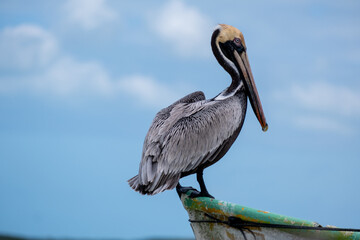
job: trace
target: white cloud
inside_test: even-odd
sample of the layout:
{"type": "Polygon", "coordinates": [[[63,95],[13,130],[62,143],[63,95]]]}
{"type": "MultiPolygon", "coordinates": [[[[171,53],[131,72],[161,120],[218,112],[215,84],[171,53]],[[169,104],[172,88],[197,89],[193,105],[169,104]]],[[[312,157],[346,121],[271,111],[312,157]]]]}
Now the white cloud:
{"type": "Polygon", "coordinates": [[[25,70],[44,66],[54,59],[58,51],[58,47],[56,39],[48,32],[42,28],[35,25],[25,24],[14,27],[7,27],[0,32],[0,69],[25,70]]]}
{"type": "Polygon", "coordinates": [[[115,11],[108,6],[106,0],[68,0],[64,7],[65,16],[70,23],[73,23],[78,25],[86,30],[90,30],[95,29],[99,27],[104,24],[108,23],[116,19],[117,15],[115,11]]]}
{"type": "Polygon", "coordinates": [[[61,57],[44,69],[40,73],[30,74],[14,77],[0,77],[0,93],[5,94],[21,92],[31,94],[54,97],[62,99],[83,96],[98,96],[107,98],[122,95],[131,98],[133,102],[150,107],[154,107],[159,108],[171,103],[180,97],[179,92],[174,91],[169,87],[147,76],[137,74],[125,76],[116,79],[111,77],[106,70],[101,64],[94,62],[84,62],[78,61],[70,57],[61,57]]]}
{"type": "Polygon", "coordinates": [[[74,57],[62,54],[60,49],[54,36],[49,32],[36,25],[22,25],[11,28],[6,28],[0,32],[0,68],[7,70],[11,69],[16,70],[16,74],[7,74],[3,72],[0,76],[0,94],[7,94],[16,93],[18,92],[57,97],[61,98],[88,95],[93,95],[105,97],[123,94],[132,97],[144,105],[157,107],[162,106],[175,99],[178,95],[167,87],[151,78],[140,75],[132,75],[119,78],[113,78],[101,64],[93,61],[78,61],[74,57]]]}
{"type": "Polygon", "coordinates": [[[61,57],[54,64],[50,66],[41,74],[30,78],[32,88],[36,91],[58,95],[59,96],[97,94],[104,95],[112,93],[112,84],[107,72],[101,65],[95,62],[83,62],[77,61],[70,57],[61,57]]]}
{"type": "Polygon", "coordinates": [[[5,70],[0,76],[0,91],[3,93],[8,93],[20,91],[31,92],[38,92],[59,95],[67,95],[80,92],[105,93],[109,92],[110,79],[105,71],[100,64],[92,62],[80,62],[69,56],[61,55],[56,38],[51,33],[36,25],[23,24],[18,26],[5,28],[0,33],[0,68],[5,70]],[[16,74],[6,74],[9,70],[13,70],[16,74]]]}
{"type": "Polygon", "coordinates": [[[315,83],[301,85],[299,84],[294,84],[290,87],[281,91],[277,91],[274,95],[277,101],[280,102],[282,107],[291,107],[291,109],[285,110],[289,112],[295,112],[295,116],[291,120],[292,123],[299,127],[314,130],[334,132],[342,134],[347,134],[356,131],[356,127],[352,126],[353,119],[358,119],[360,116],[360,91],[358,90],[339,85],[332,84],[327,82],[313,82],[315,83]]]}
{"type": "Polygon", "coordinates": [[[344,86],[336,85],[324,82],[315,82],[306,86],[294,85],[291,87],[290,94],[294,101],[302,107],[307,109],[337,114],[349,116],[360,116],[360,91],[348,88],[344,86]]]}
{"type": "Polygon", "coordinates": [[[157,107],[165,107],[166,104],[170,104],[179,98],[179,94],[172,90],[167,86],[148,77],[139,75],[134,75],[132,76],[126,77],[120,80],[118,85],[120,90],[121,91],[130,95],[131,95],[144,104],[157,107]]]}
{"type": "Polygon", "coordinates": [[[309,116],[298,116],[294,119],[294,123],[299,127],[313,130],[318,130],[328,132],[339,133],[345,135],[350,135],[353,130],[351,127],[341,122],[338,122],[337,120],[322,116],[311,115],[309,116]]]}
{"type": "Polygon", "coordinates": [[[0,76],[0,93],[5,94],[9,94],[19,92],[57,97],[62,97],[88,95],[95,95],[110,96],[114,93],[113,84],[107,72],[99,63],[93,62],[80,62],[68,56],[66,57],[60,57],[46,67],[34,72],[27,72],[13,76],[0,76]]]}
{"type": "Polygon", "coordinates": [[[208,55],[210,52],[210,40],[212,29],[214,26],[207,17],[200,12],[196,8],[186,5],[182,0],[173,0],[168,2],[158,11],[151,17],[149,22],[158,35],[173,46],[178,53],[182,55],[189,56],[208,55]]]}
{"type": "Polygon", "coordinates": [[[137,74],[125,76],[116,79],[110,76],[101,64],[94,62],[80,62],[68,57],[60,59],[47,69],[43,74],[30,78],[31,83],[26,85],[37,93],[54,95],[58,97],[63,97],[89,95],[93,95],[105,97],[111,97],[122,94],[131,98],[141,104],[152,107],[161,107],[176,100],[178,94],[173,91],[167,86],[147,76],[137,74]]]}
{"type": "Polygon", "coordinates": [[[80,61],[69,55],[63,54],[60,49],[54,36],[49,32],[36,25],[22,25],[12,28],[6,28],[0,32],[0,68],[7,70],[11,68],[15,70],[16,74],[3,72],[0,72],[0,94],[24,93],[40,95],[48,97],[66,98],[80,96],[93,96],[110,97],[118,95],[124,95],[132,98],[142,104],[152,107],[161,107],[174,101],[179,97],[179,91],[173,91],[167,86],[149,77],[137,74],[114,78],[108,72],[100,63],[92,61],[80,61]]]}

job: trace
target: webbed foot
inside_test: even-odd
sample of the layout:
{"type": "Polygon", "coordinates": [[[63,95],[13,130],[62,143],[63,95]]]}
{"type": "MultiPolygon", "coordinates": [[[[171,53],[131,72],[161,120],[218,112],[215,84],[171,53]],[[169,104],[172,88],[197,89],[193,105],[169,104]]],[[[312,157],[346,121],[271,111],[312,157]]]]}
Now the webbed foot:
{"type": "Polygon", "coordinates": [[[176,186],[176,190],[179,196],[180,199],[182,194],[186,194],[188,191],[192,191],[191,192],[189,196],[191,198],[197,197],[200,193],[199,191],[192,187],[184,187],[179,184],[176,186]]]}
{"type": "Polygon", "coordinates": [[[207,192],[200,192],[196,189],[192,187],[184,187],[179,184],[176,187],[177,192],[179,196],[180,199],[182,194],[186,194],[187,192],[191,191],[189,195],[187,195],[191,198],[204,197],[214,198],[213,199],[215,198],[207,192]]]}

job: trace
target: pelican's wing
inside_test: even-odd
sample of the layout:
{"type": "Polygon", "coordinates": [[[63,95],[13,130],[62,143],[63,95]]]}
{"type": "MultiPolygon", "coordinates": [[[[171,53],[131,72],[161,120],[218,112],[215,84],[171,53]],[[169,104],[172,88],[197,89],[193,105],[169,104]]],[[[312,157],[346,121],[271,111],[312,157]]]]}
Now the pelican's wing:
{"type": "MultiPolygon", "coordinates": [[[[142,160],[140,166],[139,179],[142,186],[141,191],[146,194],[154,194],[175,187],[182,173],[189,172],[197,169],[200,165],[207,164],[214,160],[226,143],[241,125],[243,120],[242,116],[246,113],[239,103],[240,99],[236,96],[220,101],[200,101],[192,103],[179,103],[174,106],[170,112],[168,118],[159,126],[153,129],[151,135],[148,135],[145,141],[148,145],[144,146],[142,160]]],[[[246,96],[241,100],[246,102],[246,96]]]]}
{"type": "Polygon", "coordinates": [[[198,91],[187,95],[184,97],[178,100],[169,106],[159,111],[156,115],[151,125],[144,142],[143,151],[148,148],[148,144],[152,142],[156,142],[159,134],[159,131],[162,127],[165,121],[170,117],[170,113],[177,104],[182,103],[192,103],[200,101],[205,100],[205,96],[203,92],[202,91],[198,91]]]}
{"type": "MultiPolygon", "coordinates": [[[[163,126],[165,122],[170,122],[166,120],[170,117],[170,113],[174,107],[178,104],[188,103],[192,103],[200,101],[205,100],[205,96],[203,92],[199,91],[189,94],[182,98],[178,100],[169,106],[159,111],[156,115],[152,123],[145,139],[143,147],[142,160],[140,164],[139,174],[132,178],[128,181],[130,186],[135,190],[140,192],[144,194],[142,186],[150,182],[153,177],[153,173],[156,167],[151,165],[152,161],[150,160],[158,158],[160,151],[160,146],[161,130],[165,130],[163,126]]],[[[154,165],[158,164],[154,160],[154,165]]]]}

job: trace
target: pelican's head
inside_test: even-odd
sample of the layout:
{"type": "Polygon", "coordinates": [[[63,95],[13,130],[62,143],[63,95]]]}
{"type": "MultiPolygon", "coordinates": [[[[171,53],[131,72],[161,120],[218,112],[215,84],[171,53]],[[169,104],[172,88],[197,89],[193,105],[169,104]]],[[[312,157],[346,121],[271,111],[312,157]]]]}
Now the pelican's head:
{"type": "Polygon", "coordinates": [[[229,25],[220,24],[215,30],[212,36],[211,44],[213,52],[220,65],[222,65],[227,72],[231,75],[234,81],[242,81],[244,84],[252,107],[256,116],[262,127],[263,131],[267,131],[268,127],[254,80],[247,55],[246,50],[246,46],[243,34],[236,28],[229,25]]]}

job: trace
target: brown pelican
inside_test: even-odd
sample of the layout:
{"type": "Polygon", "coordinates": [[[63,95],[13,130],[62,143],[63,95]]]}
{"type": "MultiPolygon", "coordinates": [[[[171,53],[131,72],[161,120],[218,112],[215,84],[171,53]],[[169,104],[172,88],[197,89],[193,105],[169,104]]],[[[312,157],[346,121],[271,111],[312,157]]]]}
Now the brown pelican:
{"type": "Polygon", "coordinates": [[[144,142],[141,162],[138,175],[128,180],[129,185],[135,190],[143,194],[153,195],[168,189],[177,187],[177,191],[184,192],[188,190],[179,184],[179,179],[188,175],[196,173],[201,192],[193,191],[192,197],[203,196],[212,197],[207,190],[203,178],[203,170],[221,159],[229,149],[237,137],[242,127],[246,112],[248,96],[254,112],[264,131],[268,128],[247,56],[245,41],[242,33],[237,29],[229,25],[221,24],[213,31],[211,42],[212,50],[218,62],[230,75],[232,79],[231,85],[212,99],[206,100],[204,93],[200,91],[189,94],[157,113],[147,134],[144,142]]]}

